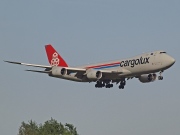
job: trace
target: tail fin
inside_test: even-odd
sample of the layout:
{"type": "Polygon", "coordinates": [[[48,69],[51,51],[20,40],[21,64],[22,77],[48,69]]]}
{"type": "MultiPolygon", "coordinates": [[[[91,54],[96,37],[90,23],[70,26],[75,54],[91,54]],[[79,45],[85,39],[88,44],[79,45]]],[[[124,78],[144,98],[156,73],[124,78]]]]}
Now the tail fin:
{"type": "Polygon", "coordinates": [[[45,46],[46,52],[48,59],[49,62],[51,66],[57,66],[68,67],[67,63],[64,61],[64,60],[52,46],[53,45],[48,44],[50,45],[47,45],[45,46]]]}

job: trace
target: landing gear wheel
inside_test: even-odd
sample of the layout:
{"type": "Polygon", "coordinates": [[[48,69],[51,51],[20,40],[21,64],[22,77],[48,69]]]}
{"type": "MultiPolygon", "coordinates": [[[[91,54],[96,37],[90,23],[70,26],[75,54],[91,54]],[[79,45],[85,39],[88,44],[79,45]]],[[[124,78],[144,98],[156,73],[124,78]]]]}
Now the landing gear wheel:
{"type": "Polygon", "coordinates": [[[101,81],[97,81],[95,85],[96,88],[100,88],[104,87],[102,82],[101,81]]]}
{"type": "Polygon", "coordinates": [[[113,84],[108,84],[107,83],[106,88],[112,88],[113,86],[113,84]]]}
{"type": "Polygon", "coordinates": [[[121,86],[120,84],[119,89],[124,89],[124,86],[121,86]]]}
{"type": "Polygon", "coordinates": [[[159,76],[158,79],[159,80],[163,80],[163,76],[159,76]]]}
{"type": "Polygon", "coordinates": [[[119,85],[119,89],[124,89],[124,85],[119,85]]]}

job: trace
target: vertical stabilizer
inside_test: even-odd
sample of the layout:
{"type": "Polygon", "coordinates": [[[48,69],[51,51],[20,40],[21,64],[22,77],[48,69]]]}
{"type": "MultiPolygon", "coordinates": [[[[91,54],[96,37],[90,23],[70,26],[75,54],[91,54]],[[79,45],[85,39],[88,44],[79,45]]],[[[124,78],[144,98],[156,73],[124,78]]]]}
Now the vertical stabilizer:
{"type": "Polygon", "coordinates": [[[49,44],[45,46],[46,52],[48,59],[49,62],[51,66],[55,66],[68,67],[67,63],[65,61],[58,53],[52,46],[53,45],[49,44]]]}

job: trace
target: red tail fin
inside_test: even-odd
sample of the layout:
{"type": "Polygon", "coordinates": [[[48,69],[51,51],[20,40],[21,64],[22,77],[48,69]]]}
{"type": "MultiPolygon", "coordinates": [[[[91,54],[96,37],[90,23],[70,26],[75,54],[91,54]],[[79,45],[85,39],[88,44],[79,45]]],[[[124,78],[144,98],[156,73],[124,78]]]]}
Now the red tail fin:
{"type": "Polygon", "coordinates": [[[45,47],[48,59],[51,66],[57,66],[68,67],[67,63],[64,61],[64,60],[52,46],[53,45],[48,44],[50,45],[46,45],[45,47]]]}

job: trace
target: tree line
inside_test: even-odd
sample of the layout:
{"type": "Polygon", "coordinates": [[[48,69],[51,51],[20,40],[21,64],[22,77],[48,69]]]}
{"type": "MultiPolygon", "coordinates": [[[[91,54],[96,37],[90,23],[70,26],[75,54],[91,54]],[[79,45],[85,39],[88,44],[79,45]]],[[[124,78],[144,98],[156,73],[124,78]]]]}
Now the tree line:
{"type": "Polygon", "coordinates": [[[43,124],[38,124],[34,121],[32,121],[32,120],[27,123],[23,122],[21,124],[21,126],[20,126],[18,135],[80,135],[77,132],[76,127],[75,127],[71,124],[67,124],[67,123],[64,125],[60,123],[58,123],[56,119],[50,118],[52,119],[48,120],[43,124]]]}

